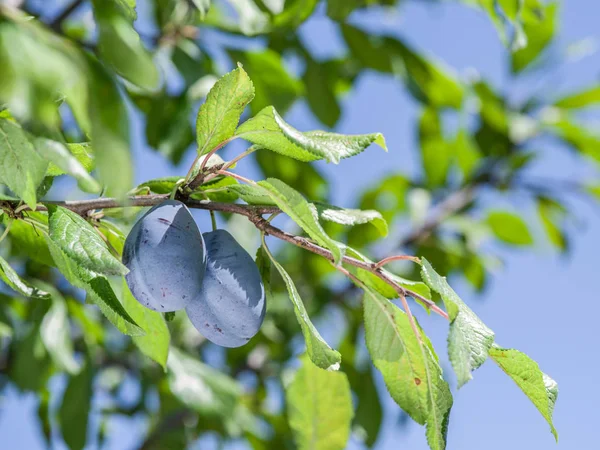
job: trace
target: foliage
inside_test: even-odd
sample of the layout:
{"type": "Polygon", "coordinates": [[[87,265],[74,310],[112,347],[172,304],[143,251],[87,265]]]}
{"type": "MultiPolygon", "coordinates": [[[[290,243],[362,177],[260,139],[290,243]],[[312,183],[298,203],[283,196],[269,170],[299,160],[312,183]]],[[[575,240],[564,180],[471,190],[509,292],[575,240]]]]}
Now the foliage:
{"type": "MultiPolygon", "coordinates": [[[[558,392],[556,383],[522,352],[497,346],[494,334],[437,272],[463,278],[481,292],[498,258],[498,243],[529,250],[538,240],[532,229],[541,228],[558,251],[567,251],[568,195],[598,196],[598,185],[529,178],[529,170],[541,157],[539,143],[546,137],[562,143],[584,164],[600,161],[600,138],[577,119],[577,111],[600,103],[599,86],[590,86],[553,100],[532,91],[517,103],[483,79],[461,79],[399,36],[369,33],[348,19],[366,10],[398,7],[396,0],[360,1],[328,0],[322,10],[317,1],[203,0],[157,0],[150,3],[153,17],[138,19],[135,0],[75,1],[53,20],[26,1],[0,6],[0,275],[0,325],[3,389],[9,384],[38,394],[40,426],[50,446],[59,436],[74,450],[103,437],[104,424],[117,415],[144,415],[151,425],[139,448],[183,448],[210,431],[223,442],[242,437],[254,449],[275,448],[343,449],[351,434],[373,447],[384,419],[375,379],[380,376],[393,400],[416,422],[423,425],[430,448],[444,450],[453,396],[435,349],[413,315],[407,299],[449,320],[448,356],[460,388],[489,357],[517,384],[555,431],[551,418],[558,392]],[[215,211],[232,224],[242,215],[263,235],[256,259],[267,294],[268,313],[260,333],[245,346],[225,352],[219,371],[203,359],[217,348],[197,335],[184,314],[161,315],[138,304],[121,279],[127,270],[120,262],[124,240],[139,207],[156,205],[171,195],[193,208],[215,211]],[[315,161],[337,164],[349,157],[378,158],[372,143],[388,150],[381,133],[345,135],[331,131],[342,115],[344,98],[368,70],[392,77],[411,94],[422,110],[416,121],[422,170],[417,176],[392,172],[358,196],[350,209],[328,204],[328,181],[315,161]],[[146,143],[176,165],[191,148],[198,155],[186,174],[146,181],[135,188],[130,143],[130,114],[144,118],[146,143]],[[325,14],[346,45],[345,55],[319,60],[299,39],[298,28],[311,17],[325,14]],[[283,118],[292,105],[302,100],[327,130],[299,131],[283,118]],[[525,195],[532,211],[487,209],[480,198],[484,191],[504,196],[525,195]],[[88,197],[73,202],[49,201],[48,190],[70,177],[88,197]],[[242,158],[254,158],[264,179],[256,182],[233,170],[242,158]],[[118,385],[126,376],[136,380],[140,393],[133,402],[123,401],[118,385]],[[228,162],[215,153],[234,140],[252,145],[228,162]],[[283,213],[297,225],[298,236],[274,226],[270,220],[283,213]],[[214,53],[204,31],[239,39],[241,47],[224,38],[214,53]],[[65,394],[51,390],[51,377],[66,380],[65,394]],[[356,354],[365,346],[378,376],[356,354]],[[231,70],[223,76],[216,53],[226,56],[231,70]],[[92,395],[102,389],[111,406],[100,406],[92,395]],[[331,310],[341,313],[340,323],[323,325],[331,310]],[[152,36],[139,34],[141,21],[151,22],[152,36]],[[89,426],[91,412],[100,412],[101,426],[89,426]],[[399,224],[410,222],[411,232],[398,238],[399,224]],[[390,232],[384,254],[375,241],[390,232]],[[300,60],[300,70],[291,70],[287,56],[300,60]],[[330,328],[344,331],[341,339],[330,339],[330,328]],[[418,257],[389,257],[397,249],[418,257]],[[267,237],[282,240],[282,245],[267,246],[267,237]],[[282,404],[272,409],[267,399],[278,397],[282,404]],[[447,118],[460,119],[454,128],[444,123],[447,118]],[[296,358],[301,340],[307,355],[296,358]]],[[[506,45],[513,81],[547,63],[543,56],[552,45],[558,21],[558,2],[485,0],[465,0],[489,17],[506,45]]]]}

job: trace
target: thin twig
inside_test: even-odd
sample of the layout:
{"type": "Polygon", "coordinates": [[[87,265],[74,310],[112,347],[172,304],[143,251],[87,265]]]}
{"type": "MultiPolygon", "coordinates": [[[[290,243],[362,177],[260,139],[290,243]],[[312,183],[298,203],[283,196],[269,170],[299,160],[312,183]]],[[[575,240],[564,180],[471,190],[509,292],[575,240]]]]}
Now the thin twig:
{"type": "Polygon", "coordinates": [[[59,33],[61,32],[63,23],[83,2],[83,0],[75,0],[70,4],[53,20],[49,23],[49,27],[55,31],[59,33]]]}
{"type": "Polygon", "coordinates": [[[420,259],[418,257],[407,255],[396,255],[388,257],[387,257],[374,264],[373,268],[378,269],[389,263],[396,261],[404,260],[408,260],[416,263],[420,263],[420,259]]]}

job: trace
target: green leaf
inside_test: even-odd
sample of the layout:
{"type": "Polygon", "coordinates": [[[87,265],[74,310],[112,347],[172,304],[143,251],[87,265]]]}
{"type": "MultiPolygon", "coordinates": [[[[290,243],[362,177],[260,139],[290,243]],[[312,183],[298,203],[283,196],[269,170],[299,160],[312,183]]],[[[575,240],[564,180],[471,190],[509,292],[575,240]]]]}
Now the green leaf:
{"type": "Polygon", "coordinates": [[[564,207],[560,203],[548,198],[541,197],[537,199],[537,209],[538,215],[548,238],[552,244],[562,251],[567,250],[567,239],[565,234],[557,224],[564,216],[566,212],[564,207]]]}
{"type": "MultiPolygon", "coordinates": [[[[88,173],[92,172],[95,168],[94,157],[90,143],[86,142],[80,143],[70,143],[64,144],[69,152],[84,169],[88,173]]],[[[47,170],[46,175],[52,177],[63,175],[69,173],[51,162],[47,170]]]]}
{"type": "Polygon", "coordinates": [[[139,336],[144,335],[144,330],[139,327],[126,310],[116,296],[107,279],[103,276],[78,265],[76,262],[64,254],[61,248],[53,241],[49,238],[47,238],[48,247],[58,269],[69,282],[74,286],[85,290],[87,294],[86,300],[91,303],[96,304],[111,323],[122,333],[133,336],[139,336]]]}
{"type": "Polygon", "coordinates": [[[241,62],[253,82],[255,90],[255,97],[250,106],[251,112],[255,114],[270,104],[283,113],[289,109],[302,92],[302,84],[288,72],[279,53],[271,49],[266,49],[261,51],[248,51],[242,52],[230,50],[229,55],[234,63],[241,62]]]}
{"type": "Polygon", "coordinates": [[[92,364],[88,359],[81,371],[76,375],[70,377],[66,388],[58,414],[58,418],[63,438],[69,449],[74,450],[83,450],[87,441],[87,431],[89,414],[92,406],[93,386],[93,379],[92,364]]]}
{"type": "Polygon", "coordinates": [[[123,282],[122,296],[123,300],[123,305],[134,321],[144,330],[146,334],[142,336],[134,336],[133,341],[144,354],[158,363],[166,370],[167,359],[169,351],[170,339],[170,333],[162,314],[144,307],[134,298],[129,289],[126,282],[123,282]]]}
{"type": "Polygon", "coordinates": [[[333,349],[326,343],[312,323],[293,281],[285,270],[275,259],[268,249],[263,236],[263,248],[282,277],[286,285],[290,299],[294,306],[294,311],[301,328],[305,340],[307,353],[314,364],[322,369],[331,370],[336,370],[340,367],[341,357],[340,353],[333,349]]]}
{"type": "Polygon", "coordinates": [[[0,183],[4,183],[30,207],[34,210],[37,201],[36,190],[44,178],[48,162],[40,156],[20,126],[13,122],[5,119],[0,119],[0,183]]]}
{"type": "Polygon", "coordinates": [[[281,181],[273,178],[258,182],[266,194],[270,196],[280,209],[296,222],[306,233],[320,245],[328,249],[332,252],[335,264],[339,264],[342,256],[342,252],[338,244],[326,234],[318,220],[318,213],[316,207],[308,202],[302,195],[292,188],[281,181]]]}
{"type": "Polygon", "coordinates": [[[124,78],[142,88],[150,90],[157,88],[160,81],[159,72],[155,66],[150,55],[144,47],[138,34],[133,27],[132,20],[125,15],[114,0],[93,0],[93,6],[94,14],[98,28],[98,41],[101,57],[119,73],[124,78]]]}
{"type": "Polygon", "coordinates": [[[348,209],[321,203],[315,203],[320,219],[348,226],[353,226],[361,224],[370,223],[375,227],[381,236],[385,237],[388,233],[388,226],[386,221],[378,211],[372,210],[348,209]]]}
{"type": "Polygon", "coordinates": [[[510,376],[532,402],[549,424],[554,437],[558,442],[558,434],[552,422],[552,417],[554,408],[558,394],[558,387],[556,382],[540,370],[538,364],[525,354],[517,350],[511,349],[505,349],[495,345],[489,351],[490,356],[506,374],[510,376]]]}
{"type": "Polygon", "coordinates": [[[448,348],[449,358],[457,377],[458,387],[460,388],[472,378],[471,372],[478,368],[486,361],[488,352],[494,341],[494,334],[459,297],[456,293],[448,284],[445,278],[439,275],[425,258],[421,258],[422,264],[421,276],[424,282],[442,297],[450,319],[450,329],[448,337],[448,348]]]}
{"type": "Polygon", "coordinates": [[[208,94],[205,102],[200,108],[197,118],[196,127],[198,147],[198,153],[202,155],[208,153],[220,144],[233,136],[241,115],[247,104],[251,102],[254,97],[254,88],[252,82],[242,67],[238,64],[238,68],[227,74],[217,81],[208,94]]]}
{"type": "Polygon", "coordinates": [[[533,244],[533,239],[525,222],[517,215],[509,212],[499,211],[494,211],[489,213],[487,218],[487,222],[494,234],[498,239],[508,244],[519,246],[525,246],[533,244]]]}
{"type": "Polygon", "coordinates": [[[445,449],[449,416],[453,401],[448,384],[444,381],[438,359],[428,338],[417,325],[420,336],[416,336],[405,313],[393,304],[373,290],[367,288],[364,302],[365,337],[368,350],[375,366],[382,374],[389,393],[397,404],[419,424],[426,424],[426,434],[430,448],[436,450],[445,449]]]}
{"type": "Polygon", "coordinates": [[[241,198],[245,202],[252,205],[271,205],[276,206],[277,204],[272,198],[271,196],[265,193],[263,188],[257,186],[241,184],[235,184],[233,185],[227,186],[227,190],[235,193],[237,197],[241,198]]]}
{"type": "Polygon", "coordinates": [[[124,196],[133,185],[133,167],[129,147],[129,121],[127,111],[114,80],[110,76],[106,69],[90,57],[88,57],[90,84],[89,98],[90,102],[89,111],[91,126],[92,147],[95,152],[97,169],[100,180],[106,187],[108,194],[118,196],[124,196]]]}
{"type": "Polygon", "coordinates": [[[350,425],[353,414],[350,386],[345,373],[329,371],[317,367],[305,355],[302,359],[302,366],[296,373],[294,378],[286,390],[286,398],[289,424],[294,434],[296,445],[301,450],[341,450],[346,448],[350,432],[350,425]]]}
{"type": "Polygon", "coordinates": [[[55,176],[61,174],[60,172],[73,176],[77,181],[79,186],[83,191],[91,193],[100,193],[101,187],[97,181],[89,174],[87,169],[79,161],[76,156],[71,153],[64,144],[49,139],[41,138],[36,138],[34,142],[39,153],[56,166],[59,170],[51,170],[50,166],[47,173],[48,176],[55,176]]]}
{"type": "Polygon", "coordinates": [[[578,152],[583,155],[591,157],[596,161],[600,161],[600,136],[596,131],[579,125],[565,118],[559,120],[551,125],[551,130],[557,134],[561,139],[571,146],[578,152]]]}
{"type": "Polygon", "coordinates": [[[33,286],[21,278],[19,276],[15,270],[11,267],[7,261],[0,256],[0,279],[2,280],[15,291],[26,297],[41,299],[49,299],[51,295],[46,292],[33,286]]]}
{"type": "Polygon", "coordinates": [[[445,183],[452,159],[451,146],[445,141],[442,129],[441,119],[437,109],[429,107],[424,109],[419,122],[419,138],[421,149],[421,153],[422,163],[425,175],[430,186],[439,186],[445,183]]]}
{"type": "Polygon", "coordinates": [[[317,62],[308,57],[306,64],[306,69],[303,78],[306,88],[306,99],[310,108],[320,121],[328,127],[333,127],[339,119],[341,114],[341,109],[336,96],[335,87],[335,79],[330,66],[326,63],[317,62]]]}
{"type": "Polygon", "coordinates": [[[48,205],[49,219],[49,236],[58,246],[65,255],[84,268],[97,273],[108,275],[124,275],[129,271],[122,263],[111,254],[106,244],[91,225],[76,213],[60,206],[48,205]]]}
{"type": "Polygon", "coordinates": [[[53,266],[54,262],[49,252],[43,232],[41,229],[45,223],[47,226],[47,215],[39,212],[27,212],[26,216],[42,224],[40,228],[22,220],[14,220],[11,226],[9,236],[11,241],[17,251],[26,255],[33,260],[49,266],[53,266]]]}
{"type": "Polygon", "coordinates": [[[189,355],[174,347],[169,352],[167,364],[168,368],[168,378],[171,391],[184,405],[197,411],[204,416],[227,418],[231,417],[239,405],[242,389],[236,381],[225,374],[199,361],[197,357],[189,355]]]}
{"type": "Polygon", "coordinates": [[[263,284],[265,292],[265,297],[268,305],[270,303],[273,296],[271,284],[271,270],[272,266],[271,261],[267,252],[263,246],[258,248],[256,255],[255,262],[259,270],[263,284]]]}
{"type": "Polygon", "coordinates": [[[554,103],[554,106],[564,109],[578,109],[598,105],[600,105],[600,86],[596,86],[589,88],[582,91],[570,94],[561,98],[554,103]]]}
{"type": "Polygon", "coordinates": [[[70,333],[70,326],[67,309],[66,302],[64,298],[57,289],[52,286],[44,284],[42,287],[48,291],[52,297],[52,305],[43,318],[40,328],[40,334],[42,341],[57,367],[72,375],[78,373],[80,369],[80,364],[75,360],[74,355],[73,342],[70,333]]]}
{"type": "Polygon", "coordinates": [[[345,135],[322,131],[301,132],[288,125],[273,107],[267,107],[251,119],[245,122],[238,128],[236,135],[264,148],[303,161],[311,161],[324,159],[330,162],[339,163],[341,159],[357,155],[373,143],[377,143],[387,152],[387,148],[382,134],[377,133],[362,135],[345,135]]]}

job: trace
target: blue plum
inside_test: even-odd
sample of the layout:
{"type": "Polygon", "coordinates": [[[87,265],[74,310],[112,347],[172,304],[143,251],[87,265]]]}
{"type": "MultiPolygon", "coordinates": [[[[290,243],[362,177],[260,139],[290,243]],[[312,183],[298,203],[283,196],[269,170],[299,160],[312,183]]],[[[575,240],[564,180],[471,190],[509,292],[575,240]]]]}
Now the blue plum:
{"type": "Polygon", "coordinates": [[[264,318],[266,306],[264,288],[259,271],[253,259],[237,242],[233,236],[224,230],[203,233],[208,259],[201,293],[186,308],[189,318],[198,331],[213,343],[226,347],[238,347],[247,343],[259,330],[264,318]]]}
{"type": "Polygon", "coordinates": [[[167,200],[153,207],[136,223],[127,237],[123,252],[123,263],[130,271],[125,277],[129,288],[134,296],[142,305],[159,312],[168,312],[183,309],[200,293],[206,266],[206,254],[204,241],[201,233],[187,207],[179,201],[167,200]]]}

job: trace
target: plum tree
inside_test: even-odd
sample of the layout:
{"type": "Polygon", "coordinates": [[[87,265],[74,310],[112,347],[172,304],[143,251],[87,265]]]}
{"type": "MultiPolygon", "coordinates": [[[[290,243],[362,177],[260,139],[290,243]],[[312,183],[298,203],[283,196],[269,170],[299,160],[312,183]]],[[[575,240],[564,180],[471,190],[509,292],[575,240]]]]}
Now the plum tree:
{"type": "Polygon", "coordinates": [[[190,212],[184,204],[175,200],[167,200],[152,208],[136,223],[127,237],[123,252],[123,262],[130,271],[125,278],[134,297],[143,305],[156,311],[167,312],[183,309],[200,292],[206,266],[206,255],[203,237],[190,212]]]}
{"type": "Polygon", "coordinates": [[[238,347],[247,343],[260,330],[266,311],[265,292],[259,271],[253,259],[240,245],[231,234],[224,230],[217,230],[203,234],[208,258],[204,280],[200,293],[186,308],[189,318],[198,331],[212,342],[225,347],[238,347]]]}

